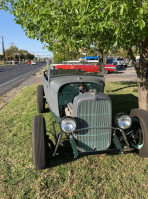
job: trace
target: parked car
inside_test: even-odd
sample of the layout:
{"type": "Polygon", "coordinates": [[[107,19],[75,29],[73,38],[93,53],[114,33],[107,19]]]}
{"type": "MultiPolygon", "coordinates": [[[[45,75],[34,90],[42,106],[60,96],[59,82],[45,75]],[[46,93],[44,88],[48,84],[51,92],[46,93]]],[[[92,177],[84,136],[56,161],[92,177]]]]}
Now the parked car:
{"type": "Polygon", "coordinates": [[[107,62],[104,66],[104,69],[108,72],[106,73],[110,73],[113,72],[117,70],[117,64],[118,63],[114,62],[114,58],[110,57],[107,58],[107,62]]]}
{"type": "Polygon", "coordinates": [[[136,63],[139,64],[140,59],[136,59],[136,63]]]}
{"type": "Polygon", "coordinates": [[[31,65],[36,65],[37,63],[36,62],[32,60],[31,63],[31,65]]]}
{"type": "Polygon", "coordinates": [[[31,64],[31,61],[27,61],[27,64],[31,64]]]}
{"type": "MultiPolygon", "coordinates": [[[[89,60],[87,61],[83,60],[83,62],[79,61],[65,61],[61,63],[63,64],[60,64],[56,65],[56,69],[60,68],[67,69],[75,69],[75,70],[79,69],[84,70],[88,72],[98,72],[99,70],[98,64],[98,60],[89,60]]],[[[112,63],[111,60],[109,63],[107,58],[107,64],[104,65],[104,68],[107,73],[109,73],[117,70],[117,65],[113,63],[113,57],[112,59],[112,63]]],[[[110,58],[108,59],[110,60],[110,58]]]]}
{"type": "Polygon", "coordinates": [[[71,71],[71,69],[75,70],[79,70],[78,69],[83,71],[90,72],[98,72],[99,70],[99,69],[98,65],[94,64],[88,65],[90,64],[85,63],[87,64],[57,64],[55,68],[57,69],[61,69],[59,68],[64,69],[68,69],[66,70],[70,69],[71,71]]]}
{"type": "Polygon", "coordinates": [[[126,59],[119,57],[118,58],[114,58],[114,62],[118,67],[122,67],[127,68],[128,63],[129,62],[124,60],[126,59]]]}
{"type": "Polygon", "coordinates": [[[43,85],[39,85],[37,88],[37,109],[39,113],[45,113],[45,104],[46,102],[55,121],[50,128],[50,132],[46,130],[46,123],[43,115],[36,115],[33,120],[32,127],[32,147],[34,167],[38,170],[47,168],[48,159],[52,159],[54,162],[54,156],[59,155],[63,139],[69,140],[75,158],[87,155],[116,152],[122,154],[128,147],[128,150],[136,150],[141,157],[148,157],[148,124],[147,120],[148,116],[148,112],[141,109],[133,109],[128,113],[118,113],[115,117],[115,126],[112,126],[112,103],[110,97],[104,93],[105,82],[104,81],[104,67],[97,72],[87,72],[80,69],[70,69],[58,68],[55,63],[54,67],[48,65],[48,69],[43,72],[43,85]],[[58,133],[55,127],[55,122],[59,125],[60,129],[58,133]],[[52,152],[52,156],[49,156],[48,152],[49,148],[52,152]]]}

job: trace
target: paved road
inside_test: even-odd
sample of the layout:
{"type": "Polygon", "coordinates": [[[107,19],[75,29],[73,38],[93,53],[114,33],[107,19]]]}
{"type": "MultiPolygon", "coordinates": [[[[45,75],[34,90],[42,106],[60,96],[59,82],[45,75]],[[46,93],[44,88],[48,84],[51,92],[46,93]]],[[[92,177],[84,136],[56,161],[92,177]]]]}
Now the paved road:
{"type": "Polygon", "coordinates": [[[137,76],[135,70],[133,66],[128,66],[126,70],[118,70],[117,72],[109,74],[106,75],[105,80],[107,82],[112,82],[125,81],[129,81],[136,82],[137,80],[137,76]]]}
{"type": "Polygon", "coordinates": [[[7,66],[0,66],[0,97],[12,89],[20,85],[21,83],[34,74],[39,70],[45,66],[45,63],[37,63],[37,65],[20,64],[7,66]]]}

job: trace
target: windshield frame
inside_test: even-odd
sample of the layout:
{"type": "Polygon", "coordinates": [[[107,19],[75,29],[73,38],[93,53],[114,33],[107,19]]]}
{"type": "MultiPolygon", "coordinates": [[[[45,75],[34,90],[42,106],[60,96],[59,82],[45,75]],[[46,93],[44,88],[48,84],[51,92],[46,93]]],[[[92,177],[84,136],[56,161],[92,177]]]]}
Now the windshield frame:
{"type": "Polygon", "coordinates": [[[95,66],[95,70],[98,65],[99,68],[98,63],[94,64],[87,63],[83,64],[85,63],[79,64],[70,64],[56,63],[52,62],[52,63],[47,62],[47,70],[48,78],[50,77],[65,76],[80,75],[91,76],[89,75],[94,76],[101,76],[101,77],[105,75],[104,66],[103,62],[102,64],[101,62],[102,66],[102,71],[100,72],[88,72],[85,70],[77,69],[75,68],[74,70],[74,67],[81,67],[82,69],[82,65],[84,67],[86,67],[86,69],[90,68],[91,66],[95,66]],[[62,67],[65,67],[63,66],[72,67],[68,69],[63,69],[62,67]],[[57,69],[54,67],[58,66],[59,68],[57,69]],[[60,64],[61,65],[61,69],[60,66],[60,64]]]}

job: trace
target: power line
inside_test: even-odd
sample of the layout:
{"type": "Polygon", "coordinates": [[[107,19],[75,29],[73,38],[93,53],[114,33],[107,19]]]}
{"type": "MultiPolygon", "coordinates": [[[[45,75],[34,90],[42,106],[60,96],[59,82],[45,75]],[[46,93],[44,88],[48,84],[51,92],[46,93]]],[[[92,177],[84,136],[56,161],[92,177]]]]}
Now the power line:
{"type": "Polygon", "coordinates": [[[10,42],[12,43],[8,43],[12,45],[12,47],[13,47],[15,43],[14,42],[10,42]]]}

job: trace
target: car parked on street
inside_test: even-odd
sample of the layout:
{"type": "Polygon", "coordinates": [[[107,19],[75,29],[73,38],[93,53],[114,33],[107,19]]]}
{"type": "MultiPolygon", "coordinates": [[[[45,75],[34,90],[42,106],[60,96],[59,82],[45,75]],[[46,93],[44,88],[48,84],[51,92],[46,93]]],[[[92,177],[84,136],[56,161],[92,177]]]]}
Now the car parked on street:
{"type": "Polygon", "coordinates": [[[38,170],[47,168],[48,163],[48,159],[52,159],[54,162],[54,156],[60,155],[60,147],[62,147],[63,140],[69,140],[75,158],[82,157],[80,156],[107,153],[118,153],[123,154],[126,149],[131,150],[135,149],[141,157],[148,157],[148,124],[147,120],[148,116],[148,112],[141,109],[133,109],[128,112],[130,113],[118,113],[114,119],[115,127],[112,123],[112,103],[110,97],[104,93],[105,82],[104,81],[104,68],[99,68],[98,72],[88,72],[82,69],[73,69],[57,68],[58,64],[51,64],[43,73],[43,85],[39,85],[37,88],[37,109],[39,113],[45,113],[45,102],[48,105],[50,112],[55,120],[52,122],[52,126],[48,132],[46,130],[46,123],[42,114],[34,116],[32,126],[32,147],[34,168],[38,170]],[[60,128],[59,133],[55,127],[56,122],[60,128]],[[48,154],[50,149],[51,156],[48,154]]]}
{"type": "Polygon", "coordinates": [[[27,61],[27,64],[31,64],[31,61],[27,61]]]}
{"type": "Polygon", "coordinates": [[[108,57],[106,61],[106,65],[105,63],[104,68],[107,72],[107,73],[111,73],[112,72],[117,71],[117,64],[114,60],[114,58],[110,57],[108,57]]]}
{"type": "Polygon", "coordinates": [[[31,65],[36,65],[37,63],[36,62],[32,60],[31,63],[31,65]]]}
{"type": "Polygon", "coordinates": [[[124,59],[125,58],[117,57],[119,58],[114,58],[114,62],[117,66],[117,68],[122,67],[127,68],[128,63],[129,62],[124,59]]]}

